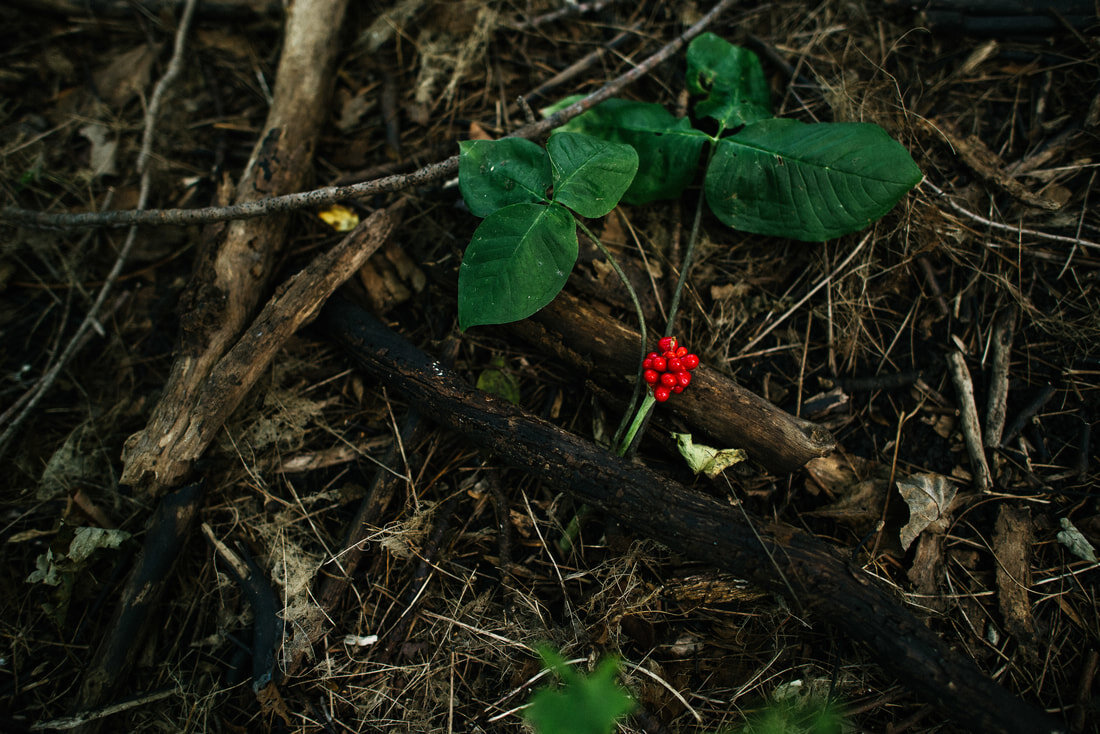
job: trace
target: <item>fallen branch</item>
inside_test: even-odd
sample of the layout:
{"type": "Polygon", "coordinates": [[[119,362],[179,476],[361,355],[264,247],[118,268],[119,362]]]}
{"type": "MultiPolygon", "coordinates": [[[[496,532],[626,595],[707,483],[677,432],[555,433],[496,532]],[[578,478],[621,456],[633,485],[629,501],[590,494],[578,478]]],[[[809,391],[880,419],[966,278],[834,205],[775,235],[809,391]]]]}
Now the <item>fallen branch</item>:
{"type": "MultiPolygon", "coordinates": [[[[705,432],[723,446],[745,449],[751,458],[773,471],[794,471],[812,459],[825,455],[836,446],[828,431],[813,423],[793,416],[741,386],[722,373],[702,365],[694,373],[691,387],[668,406],[693,426],[705,432]]],[[[639,334],[580,299],[563,292],[549,305],[529,319],[511,324],[508,328],[526,340],[592,374],[595,379],[608,378],[618,380],[636,375],[639,334]]]]}
{"type": "Polygon", "coordinates": [[[852,639],[865,643],[876,661],[951,718],[977,732],[1059,732],[1061,725],[1036,708],[1018,699],[989,679],[972,661],[955,653],[874,579],[846,561],[843,556],[801,529],[758,519],[751,528],[739,508],[695,492],[647,468],[621,460],[593,444],[524,412],[504,399],[478,391],[359,308],[337,298],[321,313],[321,324],[379,383],[404,392],[422,413],[459,432],[505,460],[538,475],[544,482],[614,515],[640,535],[655,539],[682,554],[722,567],[777,593],[796,596],[791,601],[852,639]]]}
{"type": "MultiPolygon", "coordinates": [[[[44,228],[69,228],[134,225],[183,225],[251,219],[308,208],[326,206],[339,201],[399,191],[434,182],[456,174],[458,169],[458,155],[430,164],[408,174],[399,174],[346,186],[333,186],[298,193],[256,198],[231,205],[189,209],[144,210],[118,210],[106,212],[50,213],[11,207],[0,208],[0,222],[44,228]]],[[[709,26],[720,15],[738,0],[720,0],[703,18],[647,59],[586,97],[546,118],[518,129],[509,137],[537,138],[616,94],[672,56],[709,26]]],[[[339,24],[332,14],[317,16],[324,22],[339,30],[339,24]]],[[[283,81],[284,75],[281,66],[277,78],[283,81]]],[[[316,104],[315,109],[325,109],[324,105],[316,104]]],[[[280,97],[276,89],[276,105],[280,97]]]]}
{"type": "Polygon", "coordinates": [[[379,210],[366,219],[335,248],[319,256],[306,268],[290,278],[269,302],[233,347],[186,396],[188,403],[184,413],[176,416],[170,432],[153,436],[138,444],[128,444],[122,481],[141,485],[153,495],[180,481],[204,452],[222,426],[289,338],[313,319],[333,291],[355,273],[386,240],[393,228],[395,206],[388,210],[379,210]]]}
{"type": "MultiPolygon", "coordinates": [[[[183,458],[173,456],[174,446],[189,440],[185,436],[207,412],[199,397],[210,393],[204,385],[226,352],[237,342],[271,283],[277,258],[287,235],[287,217],[270,216],[258,221],[240,222],[208,228],[201,257],[181,304],[183,311],[181,343],[166,386],[144,430],[128,438],[123,453],[123,482],[136,485],[152,477],[151,493],[179,481],[183,458]]],[[[238,202],[249,202],[301,186],[312,167],[313,150],[323,122],[346,0],[301,0],[290,7],[270,113],[235,193],[238,202]]],[[[198,457],[193,450],[184,450],[190,459],[198,457]]]]}

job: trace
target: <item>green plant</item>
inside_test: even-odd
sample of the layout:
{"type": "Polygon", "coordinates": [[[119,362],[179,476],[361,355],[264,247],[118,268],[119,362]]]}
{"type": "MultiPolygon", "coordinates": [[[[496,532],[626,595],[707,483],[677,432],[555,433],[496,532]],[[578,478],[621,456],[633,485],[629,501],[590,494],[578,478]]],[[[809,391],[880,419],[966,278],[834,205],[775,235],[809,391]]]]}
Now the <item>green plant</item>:
{"type": "Polygon", "coordinates": [[[605,658],[589,677],[578,673],[562,659],[560,655],[548,648],[540,648],[540,654],[547,669],[551,670],[565,683],[560,687],[545,687],[534,695],[525,711],[525,716],[539,734],[610,734],[616,721],[634,708],[634,702],[616,680],[619,668],[618,662],[613,658],[605,658]]]}
{"type": "MultiPolygon", "coordinates": [[[[576,221],[570,211],[587,218],[603,217],[621,200],[634,205],[679,197],[691,182],[708,147],[703,193],[710,210],[726,225],[749,232],[819,242],[861,229],[888,212],[923,176],[906,150],[877,125],[866,123],[809,123],[774,117],[762,67],[756,55],[709,33],[694,39],[687,52],[687,88],[701,98],[694,107],[697,118],[711,118],[718,129],[712,134],[694,127],[688,118],[677,118],[657,104],[619,99],[608,100],[562,126],[549,139],[546,150],[524,139],[463,142],[460,146],[459,186],[471,212],[485,219],[475,232],[460,269],[458,299],[460,327],[508,322],[528,317],[551,301],[564,285],[577,257],[576,221]]],[[[575,97],[564,100],[549,111],[571,104],[575,97]]]]}
{"type": "Polygon", "coordinates": [[[505,323],[528,317],[551,301],[563,287],[578,256],[577,223],[572,212],[588,218],[602,217],[614,208],[630,184],[638,167],[638,157],[632,147],[573,132],[559,132],[550,137],[545,151],[533,142],[512,137],[496,141],[465,141],[460,144],[459,180],[461,192],[471,213],[485,218],[474,234],[462,262],[459,278],[458,307],[460,329],[483,324],[505,323]]]}

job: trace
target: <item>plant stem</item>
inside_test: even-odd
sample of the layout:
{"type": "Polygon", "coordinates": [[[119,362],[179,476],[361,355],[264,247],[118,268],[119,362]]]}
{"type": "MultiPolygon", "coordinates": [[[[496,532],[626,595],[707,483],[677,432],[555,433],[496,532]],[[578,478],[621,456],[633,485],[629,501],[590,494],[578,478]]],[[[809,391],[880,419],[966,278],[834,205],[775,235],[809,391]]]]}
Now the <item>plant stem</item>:
{"type": "Polygon", "coordinates": [[[621,457],[625,456],[637,433],[645,421],[656,402],[652,393],[647,390],[640,406],[638,408],[628,429],[616,449],[616,453],[621,457]]]}
{"type": "MultiPolygon", "coordinates": [[[[582,222],[578,220],[577,225],[593,242],[606,258],[625,287],[634,306],[638,319],[641,338],[640,352],[634,390],[627,408],[614,435],[612,442],[613,446],[619,447],[620,439],[637,404],[642,384],[642,364],[647,352],[647,333],[644,313],[636,293],[623,271],[612,254],[593,232],[582,222]]],[[[624,455],[625,449],[619,452],[620,456],[624,455]]]]}
{"type": "MultiPolygon", "coordinates": [[[[670,304],[664,336],[672,336],[674,331],[675,319],[679,306],[683,288],[686,282],[691,265],[701,220],[705,192],[705,188],[700,193],[693,222],[692,228],[681,265],[679,278],[670,304]]],[[[707,157],[707,169],[716,150],[718,140],[725,128],[720,124],[718,132],[711,142],[707,157]]]]}

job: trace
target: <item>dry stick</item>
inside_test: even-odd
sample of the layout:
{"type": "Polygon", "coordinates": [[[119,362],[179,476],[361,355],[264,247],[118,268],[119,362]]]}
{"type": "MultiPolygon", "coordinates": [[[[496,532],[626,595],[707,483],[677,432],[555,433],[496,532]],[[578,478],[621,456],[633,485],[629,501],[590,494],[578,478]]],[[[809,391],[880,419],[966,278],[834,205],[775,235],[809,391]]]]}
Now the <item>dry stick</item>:
{"type": "MultiPolygon", "coordinates": [[[[101,330],[98,319],[99,312],[118,278],[128,258],[136,238],[137,228],[131,227],[123,246],[87,314],[68,344],[54,363],[43,375],[35,386],[33,394],[0,436],[0,457],[5,453],[16,433],[40,401],[50,389],[70,360],[85,342],[85,337],[91,329],[101,330]]],[[[144,210],[151,186],[151,172],[148,166],[159,112],[169,88],[182,71],[186,41],[197,0],[188,0],[176,32],[172,57],[165,73],[155,86],[144,120],[144,133],[136,167],[141,176],[137,210],[144,210]]]]}
{"type": "MultiPolygon", "coordinates": [[[[742,448],[756,461],[773,471],[795,471],[812,459],[825,455],[836,446],[828,431],[813,423],[793,416],[741,386],[716,370],[701,365],[694,371],[691,387],[665,406],[721,445],[742,448]]],[[[640,336],[620,321],[600,312],[584,300],[563,292],[545,308],[528,319],[507,326],[514,333],[580,368],[589,370],[595,380],[612,380],[621,386],[623,377],[635,375],[637,365],[634,350],[640,336]]],[[[657,343],[651,340],[650,347],[655,348],[657,343]]]]}
{"type": "Polygon", "coordinates": [[[30,726],[30,731],[42,731],[74,729],[96,720],[162,700],[171,696],[180,695],[184,690],[180,687],[176,686],[159,690],[144,694],[93,710],[81,712],[70,716],[57,718],[38,722],[30,726]]]}
{"type": "MultiPolygon", "coordinates": [[[[339,201],[398,191],[430,183],[455,175],[458,169],[458,155],[405,174],[398,174],[346,186],[334,186],[291,194],[261,198],[232,205],[191,209],[133,210],[81,213],[48,213],[12,207],[0,208],[0,220],[15,224],[45,228],[67,228],[103,226],[193,224],[248,219],[313,207],[325,206],[339,201]]],[[[543,120],[517,129],[510,137],[537,138],[611,97],[672,56],[703,31],[723,12],[739,0],[720,0],[707,14],[683,33],[644,61],[586,97],[543,120]]]]}
{"type": "Polygon", "coordinates": [[[1100,243],[1095,242],[1078,237],[1069,237],[996,222],[971,211],[963,207],[947,197],[944,191],[937,187],[926,178],[920,184],[929,188],[943,199],[951,209],[968,218],[991,229],[1012,233],[1018,235],[1027,235],[1056,242],[1060,242],[1100,250],[1100,243]]]}
{"type": "Polygon", "coordinates": [[[987,492],[991,489],[993,482],[982,444],[980,428],[974,394],[974,387],[963,355],[959,350],[954,350],[947,355],[949,371],[957,393],[960,415],[960,427],[968,450],[975,488],[981,492],[987,492]]]}
{"type": "MultiPolygon", "coordinates": [[[[191,484],[181,488],[163,498],[150,520],[143,547],[121,593],[120,603],[85,672],[74,711],[81,712],[98,707],[113,694],[143,647],[142,642],[147,632],[150,612],[157,607],[173,567],[197,513],[202,491],[201,484],[191,484]]],[[[95,732],[99,725],[98,720],[89,720],[80,727],[82,732],[95,732]]]]}
{"type": "MultiPolygon", "coordinates": [[[[192,425],[194,414],[202,412],[195,399],[203,383],[254,316],[262,295],[270,286],[279,253],[287,236],[288,217],[270,216],[262,220],[216,225],[203,234],[206,240],[189,287],[182,298],[181,341],[167,384],[144,430],[131,436],[124,445],[122,483],[143,487],[152,494],[179,481],[180,464],[171,453],[192,425]]],[[[325,117],[342,18],[348,0],[299,0],[291,5],[276,80],[272,106],[235,193],[238,202],[247,202],[301,187],[312,166],[313,151],[325,117]]]]}
{"type": "Polygon", "coordinates": [[[995,319],[992,333],[990,383],[987,405],[984,438],[984,445],[989,448],[994,448],[1000,445],[1005,424],[1009,376],[1009,370],[1015,313],[1012,307],[1007,307],[995,319]]]}
{"type": "Polygon", "coordinates": [[[740,350],[739,354],[745,354],[768,334],[782,323],[795,312],[819,290],[833,280],[863,248],[872,237],[869,231],[852,251],[833,271],[816,285],[786,312],[781,316],[773,321],[761,332],[740,350]]]}
{"type": "Polygon", "coordinates": [[[790,593],[773,569],[773,559],[805,608],[819,619],[836,626],[840,633],[867,645],[876,662],[970,731],[1035,733],[1059,731],[1059,724],[1040,710],[1021,701],[993,682],[971,661],[949,648],[875,579],[846,561],[844,556],[806,532],[784,524],[756,519],[757,536],[745,523],[737,508],[692,490],[648,468],[624,460],[497,397],[478,390],[403,339],[362,309],[336,298],[323,311],[319,322],[380,383],[404,392],[419,411],[548,483],[619,518],[641,536],[652,538],[681,554],[715,565],[776,593],[790,593]]]}
{"type": "Polygon", "coordinates": [[[157,481],[167,486],[183,477],[201,456],[222,426],[289,338],[315,318],[321,307],[336,288],[353,275],[386,240],[394,227],[396,205],[388,210],[378,210],[344,238],[338,246],[314,259],[306,268],[290,278],[272,298],[234,346],[215,366],[192,394],[192,408],[177,424],[180,428],[152,459],[149,469],[157,474],[157,481]]]}
{"type": "MultiPolygon", "coordinates": [[[[311,320],[334,289],[352,275],[385,240],[394,225],[388,211],[382,209],[363,222],[334,249],[316,258],[309,267],[292,277],[271,300],[235,347],[219,362],[209,378],[202,384],[189,428],[182,441],[173,446],[173,471],[181,476],[202,453],[221,426],[285,342],[302,325],[311,320]]],[[[162,498],[156,515],[163,518],[149,528],[142,553],[129,577],[113,624],[95,654],[84,681],[80,709],[99,705],[128,670],[149,622],[149,614],[165,588],[169,571],[190,528],[203,496],[199,485],[189,485],[162,498]]]]}

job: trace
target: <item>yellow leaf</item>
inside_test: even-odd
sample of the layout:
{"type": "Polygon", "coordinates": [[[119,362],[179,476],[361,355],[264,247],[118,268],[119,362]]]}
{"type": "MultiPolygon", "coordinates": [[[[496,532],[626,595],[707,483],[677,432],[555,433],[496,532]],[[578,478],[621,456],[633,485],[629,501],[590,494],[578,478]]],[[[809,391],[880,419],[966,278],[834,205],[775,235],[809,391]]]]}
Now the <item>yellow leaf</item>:
{"type": "Polygon", "coordinates": [[[359,217],[354,211],[342,205],[336,204],[326,210],[319,212],[318,216],[327,224],[335,230],[339,232],[352,231],[359,223],[359,217]]]}

